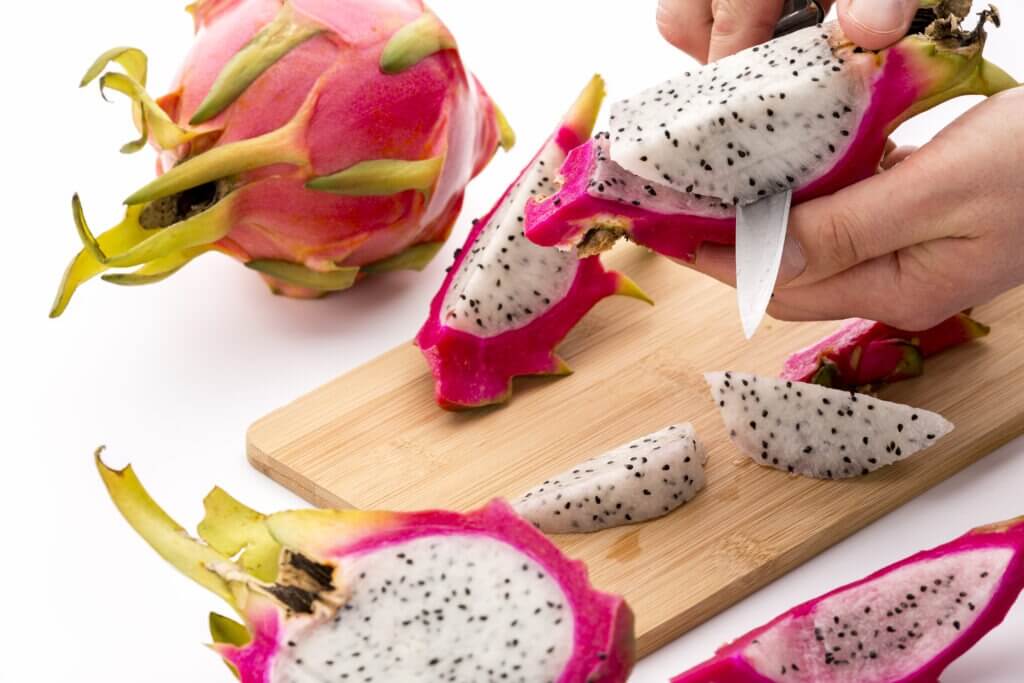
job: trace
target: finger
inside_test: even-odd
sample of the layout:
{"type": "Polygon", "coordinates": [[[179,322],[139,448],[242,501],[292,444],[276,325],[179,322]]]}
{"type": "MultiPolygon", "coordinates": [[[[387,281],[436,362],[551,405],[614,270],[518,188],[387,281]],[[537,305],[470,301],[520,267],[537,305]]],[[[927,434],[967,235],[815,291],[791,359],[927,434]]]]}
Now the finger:
{"type": "Polygon", "coordinates": [[[829,279],[806,287],[777,291],[769,310],[770,315],[779,319],[798,321],[842,319],[856,317],[878,320],[902,329],[921,330],[931,327],[959,311],[980,302],[972,299],[988,294],[976,292],[969,284],[958,279],[954,264],[965,257],[964,250],[971,248],[960,239],[943,239],[873,259],[829,279]]]}
{"type": "Polygon", "coordinates": [[[918,149],[914,146],[903,146],[894,148],[885,155],[880,163],[881,170],[889,170],[908,158],[913,153],[918,149]]]}
{"type": "Polygon", "coordinates": [[[657,12],[657,24],[662,35],[673,45],[703,63],[707,61],[712,22],[711,6],[709,0],[660,0],[657,12]]]}
{"type": "Polygon", "coordinates": [[[734,247],[715,244],[705,243],[698,248],[693,262],[684,264],[727,285],[735,286],[735,251],[734,247]]]}
{"type": "Polygon", "coordinates": [[[838,0],[838,9],[839,21],[845,35],[856,44],[866,49],[873,50],[885,48],[902,39],[906,33],[920,4],[918,0],[838,0]]]}
{"type": "Polygon", "coordinates": [[[891,138],[886,138],[886,140],[884,148],[883,157],[893,152],[897,147],[896,142],[891,138]]]}
{"type": "Polygon", "coordinates": [[[710,32],[710,41],[708,51],[708,61],[713,61],[766,41],[772,38],[776,26],[781,16],[782,3],[771,0],[712,0],[711,6],[713,21],[710,32]]]}
{"type": "MultiPolygon", "coordinates": [[[[861,263],[913,245],[951,236],[958,218],[942,208],[931,191],[908,192],[907,187],[941,187],[939,180],[924,158],[922,163],[901,163],[880,174],[854,184],[834,194],[793,207],[789,227],[790,246],[798,245],[800,251],[789,256],[791,266],[780,279],[780,287],[801,287],[823,280],[861,263]]],[[[942,202],[945,207],[957,204],[942,202]]]]}

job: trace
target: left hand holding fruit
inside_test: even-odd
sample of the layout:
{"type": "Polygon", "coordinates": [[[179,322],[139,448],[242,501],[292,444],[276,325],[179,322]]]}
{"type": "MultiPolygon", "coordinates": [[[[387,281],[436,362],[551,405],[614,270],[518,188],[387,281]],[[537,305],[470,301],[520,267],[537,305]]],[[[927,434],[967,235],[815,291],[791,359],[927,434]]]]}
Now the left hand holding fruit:
{"type": "MultiPolygon", "coordinates": [[[[882,162],[884,172],[836,193],[793,208],[780,281],[768,313],[783,320],[809,320],[865,317],[910,330],[926,329],[957,312],[986,301],[1024,282],[1024,201],[1020,196],[1020,170],[1024,165],[1024,88],[998,94],[974,108],[917,151],[894,151],[882,162]]],[[[731,285],[735,279],[734,248],[705,243],[691,266],[731,285]]]]}

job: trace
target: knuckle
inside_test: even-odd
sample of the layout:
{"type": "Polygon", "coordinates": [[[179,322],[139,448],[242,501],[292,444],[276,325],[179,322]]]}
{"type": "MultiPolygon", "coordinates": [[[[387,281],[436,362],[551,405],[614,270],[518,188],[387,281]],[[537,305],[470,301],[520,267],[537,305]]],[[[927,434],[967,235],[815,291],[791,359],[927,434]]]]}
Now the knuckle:
{"type": "Polygon", "coordinates": [[[748,29],[765,30],[769,28],[774,28],[775,22],[764,10],[770,5],[756,0],[712,0],[711,4],[714,21],[712,28],[712,34],[717,37],[729,37],[748,29]]]}
{"type": "Polygon", "coordinates": [[[712,29],[713,34],[720,36],[725,36],[732,35],[738,32],[743,22],[744,13],[742,9],[743,0],[712,0],[712,14],[714,18],[714,23],[712,29]]]}
{"type": "Polygon", "coordinates": [[[860,233],[858,221],[849,210],[840,209],[832,211],[828,214],[819,233],[821,241],[822,259],[829,265],[832,270],[841,270],[859,263],[862,259],[860,246],[857,237],[860,233]]]}

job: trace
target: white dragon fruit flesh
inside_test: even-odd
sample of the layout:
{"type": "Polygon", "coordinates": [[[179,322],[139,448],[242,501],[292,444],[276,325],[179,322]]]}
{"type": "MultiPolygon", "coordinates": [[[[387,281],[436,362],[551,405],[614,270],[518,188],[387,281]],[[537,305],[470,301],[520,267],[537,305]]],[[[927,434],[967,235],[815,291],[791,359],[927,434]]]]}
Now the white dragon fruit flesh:
{"type": "Polygon", "coordinates": [[[308,510],[262,515],[215,489],[206,500],[206,517],[198,528],[201,540],[192,538],[151,499],[129,467],[118,472],[105,466],[97,455],[97,465],[112,498],[124,517],[165,560],[233,606],[245,624],[214,614],[210,621],[216,649],[244,683],[322,683],[326,681],[389,681],[411,683],[442,680],[457,683],[509,682],[624,683],[635,658],[632,614],[622,598],[594,591],[582,563],[570,560],[501,500],[466,514],[442,511],[408,513],[308,510]]]}
{"type": "Polygon", "coordinates": [[[513,377],[527,375],[566,374],[569,367],[553,353],[556,346],[598,301],[618,293],[650,301],[629,279],[618,273],[606,271],[598,258],[579,259],[574,255],[535,245],[524,237],[524,208],[531,197],[546,196],[554,191],[554,177],[569,150],[585,141],[590,134],[605,92],[602,78],[594,76],[560,126],[487,216],[477,221],[431,305],[429,317],[415,339],[434,373],[437,402],[448,409],[482,406],[506,400],[513,377]]]}
{"type": "Polygon", "coordinates": [[[672,683],[936,683],[943,671],[1002,621],[1024,586],[1024,517],[975,530],[947,544],[916,554],[859,581],[800,605],[722,648],[713,659],[672,679],[672,683]]]}
{"type": "Polygon", "coordinates": [[[953,424],[936,413],[851,392],[781,379],[734,372],[715,372],[705,376],[716,404],[733,441],[758,464],[814,478],[837,479],[861,476],[904,459],[934,444],[953,429],[953,424]]]}
{"type": "MultiPolygon", "coordinates": [[[[665,255],[691,260],[702,242],[734,243],[735,207],[785,189],[793,189],[795,203],[827,195],[875,173],[888,136],[901,122],[948,99],[965,94],[990,95],[1017,85],[1011,77],[982,58],[986,21],[999,22],[994,9],[984,11],[978,28],[966,32],[944,2],[921,10],[907,38],[879,52],[863,51],[846,38],[837,24],[827,24],[799,31],[691,71],[614,105],[609,134],[586,143],[590,150],[578,150],[562,169],[563,185],[551,198],[527,206],[527,236],[538,244],[568,249],[579,246],[581,255],[599,252],[624,235],[665,255]]],[[[958,10],[966,14],[970,3],[958,3],[958,10]]]]}
{"type": "Polygon", "coordinates": [[[707,455],[690,424],[678,424],[638,439],[577,465],[570,470],[550,478],[521,496],[513,505],[517,512],[544,533],[586,533],[622,525],[647,521],[667,514],[695,496],[704,486],[707,455]]]}

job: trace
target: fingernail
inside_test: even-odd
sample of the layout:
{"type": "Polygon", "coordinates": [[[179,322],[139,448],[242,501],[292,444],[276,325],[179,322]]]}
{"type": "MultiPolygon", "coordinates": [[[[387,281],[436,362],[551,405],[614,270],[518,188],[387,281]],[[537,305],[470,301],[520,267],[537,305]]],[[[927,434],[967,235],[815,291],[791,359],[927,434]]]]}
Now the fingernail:
{"type": "Polygon", "coordinates": [[[909,17],[913,15],[919,5],[919,0],[851,0],[850,6],[847,12],[848,17],[868,31],[879,34],[888,34],[903,29],[909,17]]]}
{"type": "Polygon", "coordinates": [[[792,281],[801,275],[807,269],[807,262],[802,248],[797,240],[791,236],[787,236],[784,247],[778,280],[777,281],[779,285],[784,285],[792,281]]]}

